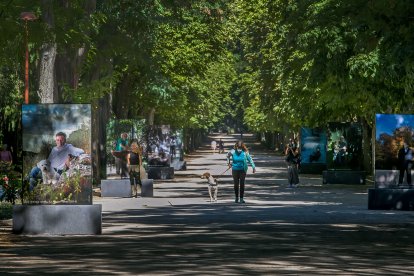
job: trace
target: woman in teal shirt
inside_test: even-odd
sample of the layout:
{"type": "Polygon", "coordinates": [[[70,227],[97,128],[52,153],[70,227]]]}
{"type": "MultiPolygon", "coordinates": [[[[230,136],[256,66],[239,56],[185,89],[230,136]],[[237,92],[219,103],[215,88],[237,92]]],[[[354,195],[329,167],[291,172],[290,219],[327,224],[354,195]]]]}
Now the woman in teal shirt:
{"type": "Polygon", "coordinates": [[[240,203],[245,203],[244,199],[245,179],[248,167],[248,162],[252,166],[254,174],[256,172],[255,165],[252,159],[246,146],[242,141],[238,141],[235,145],[233,149],[227,154],[227,162],[228,166],[232,168],[232,174],[234,183],[235,201],[237,204],[239,201],[240,196],[240,203]]]}

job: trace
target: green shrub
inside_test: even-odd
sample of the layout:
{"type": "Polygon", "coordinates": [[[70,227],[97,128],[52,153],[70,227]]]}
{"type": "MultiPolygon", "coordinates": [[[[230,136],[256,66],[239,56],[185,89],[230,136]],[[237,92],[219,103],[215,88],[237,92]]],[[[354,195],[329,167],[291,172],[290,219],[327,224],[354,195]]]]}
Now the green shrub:
{"type": "Polygon", "coordinates": [[[13,205],[9,202],[0,202],[0,220],[11,219],[12,217],[12,211],[13,205]]]}

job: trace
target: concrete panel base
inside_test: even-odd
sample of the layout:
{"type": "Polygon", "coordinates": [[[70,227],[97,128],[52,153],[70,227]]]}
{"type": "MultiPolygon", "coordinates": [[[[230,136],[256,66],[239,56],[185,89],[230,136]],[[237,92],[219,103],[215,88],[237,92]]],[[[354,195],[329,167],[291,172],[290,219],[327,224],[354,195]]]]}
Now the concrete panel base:
{"type": "Polygon", "coordinates": [[[172,167],[165,167],[149,166],[148,169],[148,178],[151,179],[173,179],[174,177],[174,168],[172,167]]]}
{"type": "Polygon", "coordinates": [[[368,209],[377,210],[405,210],[414,211],[414,189],[387,189],[389,188],[381,189],[377,189],[373,188],[368,190],[368,209]]]}
{"type": "Polygon", "coordinates": [[[13,233],[20,234],[28,234],[69,235],[96,235],[102,233],[102,205],[98,204],[94,205],[17,205],[13,206],[13,233]]]}
{"type": "Polygon", "coordinates": [[[129,179],[108,179],[106,180],[101,180],[101,197],[131,197],[132,195],[131,187],[129,179]]]}
{"type": "Polygon", "coordinates": [[[327,171],[323,171],[323,184],[365,184],[366,176],[366,172],[364,171],[339,170],[338,170],[325,170],[327,171]]]}
{"type": "Polygon", "coordinates": [[[142,180],[141,197],[153,197],[153,179],[144,179],[146,180],[142,180]]]}
{"type": "Polygon", "coordinates": [[[171,167],[173,167],[175,171],[187,170],[186,169],[186,161],[183,161],[178,159],[174,159],[171,165],[171,167]]]}
{"type": "MultiPolygon", "coordinates": [[[[396,188],[398,187],[399,175],[399,170],[375,170],[375,188],[396,188]]],[[[403,181],[403,185],[408,185],[407,182],[407,176],[408,175],[404,174],[403,181]]],[[[414,169],[411,173],[411,178],[414,179],[414,169]]]]}
{"type": "Polygon", "coordinates": [[[302,163],[300,166],[300,174],[322,174],[323,171],[326,170],[326,164],[320,163],[302,163]]]}

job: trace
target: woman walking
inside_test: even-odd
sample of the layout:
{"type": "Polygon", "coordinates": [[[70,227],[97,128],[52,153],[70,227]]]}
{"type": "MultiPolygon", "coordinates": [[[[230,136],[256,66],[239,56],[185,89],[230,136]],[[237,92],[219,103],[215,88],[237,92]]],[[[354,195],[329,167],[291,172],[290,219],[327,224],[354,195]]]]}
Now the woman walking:
{"type": "Polygon", "coordinates": [[[285,156],[286,154],[285,160],[288,170],[288,176],[289,188],[292,188],[299,184],[298,167],[300,164],[300,156],[297,144],[291,139],[285,150],[285,156]]]}
{"type": "Polygon", "coordinates": [[[245,203],[244,199],[245,181],[246,176],[248,168],[248,162],[253,169],[253,173],[257,172],[256,171],[255,165],[252,159],[246,146],[242,141],[238,141],[235,145],[233,149],[227,154],[227,162],[228,166],[232,168],[232,174],[234,183],[235,201],[237,203],[239,203],[239,197],[240,199],[240,203],[245,203]]]}
{"type": "Polygon", "coordinates": [[[140,169],[142,165],[142,150],[139,145],[137,141],[133,140],[130,146],[130,151],[127,156],[127,163],[129,170],[131,189],[132,196],[136,197],[138,196],[137,191],[137,186],[139,185],[142,190],[141,174],[141,170],[140,169]]]}

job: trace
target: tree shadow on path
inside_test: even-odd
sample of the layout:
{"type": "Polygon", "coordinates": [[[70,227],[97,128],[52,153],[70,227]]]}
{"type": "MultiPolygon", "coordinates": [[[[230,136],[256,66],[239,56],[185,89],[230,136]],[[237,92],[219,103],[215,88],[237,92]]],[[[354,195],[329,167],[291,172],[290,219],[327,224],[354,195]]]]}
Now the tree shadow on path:
{"type": "MultiPolygon", "coordinates": [[[[414,215],[410,212],[394,211],[373,211],[367,209],[366,186],[340,185],[322,185],[320,176],[301,176],[301,185],[295,189],[287,189],[285,166],[282,157],[262,149],[258,143],[252,143],[251,150],[258,167],[257,175],[249,173],[246,186],[246,204],[233,203],[233,186],[230,174],[221,177],[218,203],[209,203],[206,183],[198,177],[204,169],[220,172],[223,155],[214,154],[206,150],[194,154],[187,164],[189,170],[177,172],[173,181],[155,181],[155,198],[128,200],[120,210],[111,209],[109,204],[118,203],[121,199],[97,200],[104,207],[103,220],[103,234],[98,236],[24,236],[10,235],[9,228],[4,226],[0,227],[0,255],[2,275],[120,275],[350,275],[411,275],[413,270],[414,249],[412,239],[414,215]]],[[[230,144],[235,141],[233,137],[226,137],[226,142],[230,144]]],[[[254,137],[246,135],[251,143],[254,137]]]]}

